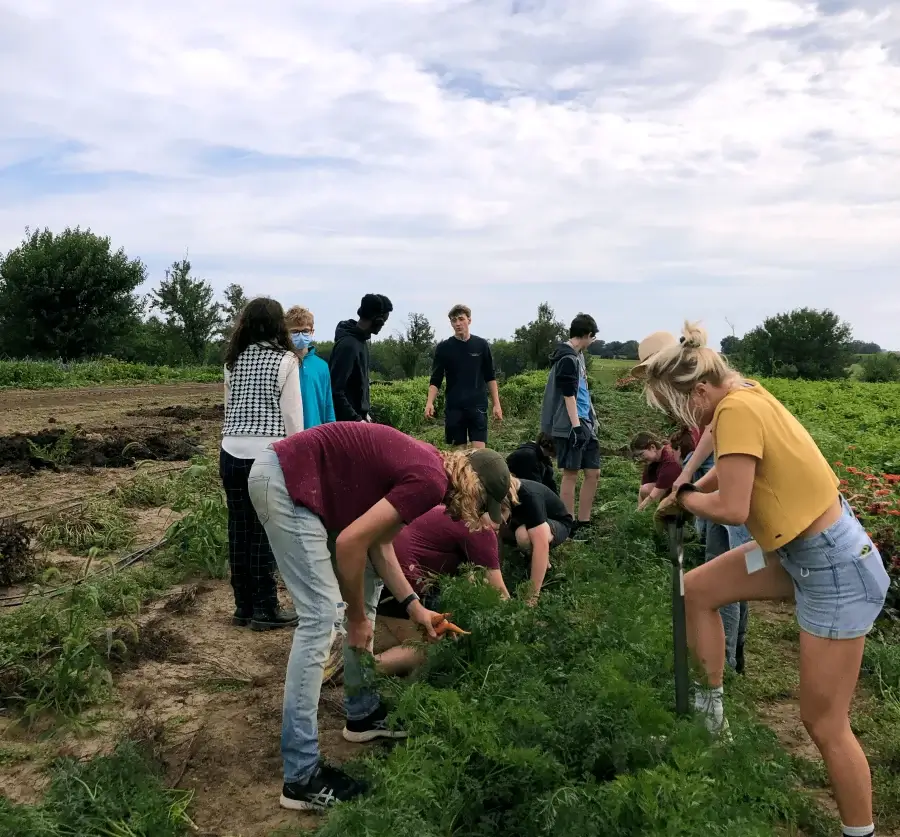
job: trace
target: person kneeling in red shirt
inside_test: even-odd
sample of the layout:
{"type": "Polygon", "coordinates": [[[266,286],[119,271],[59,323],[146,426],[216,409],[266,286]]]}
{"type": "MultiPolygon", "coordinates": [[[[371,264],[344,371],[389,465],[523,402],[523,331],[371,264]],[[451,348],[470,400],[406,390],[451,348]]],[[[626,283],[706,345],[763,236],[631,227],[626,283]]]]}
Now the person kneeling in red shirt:
{"type": "MultiPolygon", "coordinates": [[[[488,583],[498,590],[502,599],[510,598],[501,573],[497,532],[499,525],[485,515],[484,528],[472,530],[461,520],[453,520],[444,505],[440,504],[401,531],[392,544],[400,567],[406,578],[429,608],[436,607],[439,596],[437,580],[440,576],[456,576],[465,564],[484,568],[488,583]]],[[[424,661],[424,655],[420,649],[405,644],[421,637],[414,622],[398,600],[385,590],[376,611],[397,644],[378,654],[379,670],[388,675],[406,675],[424,661]]],[[[504,515],[508,514],[508,506],[505,502],[504,515]]]]}
{"type": "Polygon", "coordinates": [[[398,531],[443,502],[450,516],[478,530],[486,513],[497,524],[501,519],[501,505],[510,490],[510,473],[501,455],[489,450],[443,453],[392,428],[363,422],[338,422],[311,428],[270,445],[255,461],[248,479],[250,498],[269,539],[280,572],[299,614],[286,674],[281,746],[285,772],[280,805],[293,810],[323,809],[363,793],[365,787],[340,770],[319,761],[317,713],[324,670],[341,601],[346,602],[346,634],[344,652],[345,709],[348,715],[343,738],[358,743],[407,735],[387,727],[385,708],[361,659],[372,650],[375,613],[384,581],[415,622],[434,638],[433,616],[421,603],[398,565],[391,543],[398,531]],[[328,546],[329,534],[336,535],[334,559],[328,546]]]}
{"type": "Polygon", "coordinates": [[[638,503],[638,511],[644,510],[650,504],[659,501],[669,494],[674,483],[681,474],[682,463],[677,453],[670,445],[659,440],[651,433],[641,432],[636,435],[630,445],[634,457],[646,463],[642,477],[638,503]]]}

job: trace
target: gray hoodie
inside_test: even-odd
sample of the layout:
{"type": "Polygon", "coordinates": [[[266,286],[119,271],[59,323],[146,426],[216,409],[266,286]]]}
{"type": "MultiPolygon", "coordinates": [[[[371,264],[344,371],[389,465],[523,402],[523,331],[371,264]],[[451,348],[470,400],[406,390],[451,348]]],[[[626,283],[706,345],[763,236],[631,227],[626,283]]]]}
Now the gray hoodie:
{"type": "MultiPolygon", "coordinates": [[[[559,343],[550,359],[552,364],[544,394],[541,412],[541,431],[556,438],[568,438],[573,428],[563,399],[567,396],[576,397],[581,376],[586,374],[585,362],[582,354],[578,352],[567,342],[559,343]]],[[[590,431],[596,437],[597,427],[597,420],[593,405],[591,405],[590,431]]]]}

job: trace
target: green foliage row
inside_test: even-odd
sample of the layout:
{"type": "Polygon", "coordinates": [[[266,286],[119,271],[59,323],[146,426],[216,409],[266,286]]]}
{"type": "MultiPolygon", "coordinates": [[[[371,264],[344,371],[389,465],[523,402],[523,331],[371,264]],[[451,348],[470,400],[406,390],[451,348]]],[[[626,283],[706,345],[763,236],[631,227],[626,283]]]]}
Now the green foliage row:
{"type": "Polygon", "coordinates": [[[187,382],[214,382],[223,380],[222,367],[200,366],[169,367],[126,362],[113,358],[104,358],[95,360],[66,363],[58,361],[18,360],[0,360],[0,389],[7,388],[35,389],[83,387],[101,384],[117,384],[142,383],[157,384],[187,382]]]}

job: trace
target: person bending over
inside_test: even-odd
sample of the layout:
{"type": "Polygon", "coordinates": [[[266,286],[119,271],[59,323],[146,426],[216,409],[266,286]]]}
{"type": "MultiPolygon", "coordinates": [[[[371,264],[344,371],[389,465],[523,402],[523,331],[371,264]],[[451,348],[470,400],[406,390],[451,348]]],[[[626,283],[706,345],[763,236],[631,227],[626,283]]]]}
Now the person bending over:
{"type": "Polygon", "coordinates": [[[391,301],[382,294],[366,294],[362,299],[357,313],[359,320],[344,320],[336,326],[334,344],[329,359],[329,366],[334,410],[337,421],[371,422],[370,383],[369,378],[370,362],[369,343],[371,336],[379,334],[386,323],[393,308],[391,301]]]}
{"type": "Polygon", "coordinates": [[[690,647],[705,672],[705,684],[696,686],[695,705],[712,733],[727,731],[722,692],[725,640],[718,607],[742,600],[794,599],[800,631],[800,707],[802,721],[825,761],[846,836],[874,835],[870,767],[849,723],[849,708],[856,686],[866,638],[882,609],[890,581],[879,552],[839,490],[839,481],[804,426],[757,381],[743,379],[717,351],[706,347],[706,331],[686,323],[683,343],[658,353],[645,368],[645,391],[648,402],[689,426],[711,425],[716,461],[714,469],[696,483],[686,483],[662,503],[659,510],[671,512],[677,504],[690,513],[724,525],[739,526],[745,523],[754,540],[686,573],[684,585],[690,647]]]}
{"type": "Polygon", "coordinates": [[[500,422],[503,416],[490,346],[484,338],[470,334],[471,310],[465,305],[455,305],[448,314],[454,332],[453,336],[439,343],[435,349],[432,372],[424,414],[429,420],[435,416],[434,403],[446,374],[447,386],[445,413],[445,440],[448,445],[463,447],[484,448],[488,439],[487,396],[486,391],[490,392],[493,405],[493,417],[500,422]]]}
{"type": "Polygon", "coordinates": [[[336,421],[328,363],[318,355],[313,340],[315,331],[313,313],[308,309],[295,305],[286,312],[288,330],[300,361],[300,382],[303,405],[304,427],[309,428],[336,421]]]}
{"type": "Polygon", "coordinates": [[[540,482],[558,494],[558,489],[553,461],[556,454],[556,450],[553,438],[541,432],[535,441],[530,441],[522,444],[507,456],[506,461],[511,474],[519,479],[524,479],[540,482]]]}
{"type": "Polygon", "coordinates": [[[450,516],[478,530],[486,512],[495,523],[501,521],[501,504],[509,492],[510,476],[501,456],[489,450],[474,460],[465,452],[443,453],[390,427],[368,423],[335,422],[304,431],[270,446],[256,459],[249,477],[250,496],[271,544],[280,571],[299,613],[286,673],[281,746],[285,773],[280,805],[290,809],[316,809],[359,795],[365,789],[342,771],[319,762],[317,712],[324,670],[340,601],[346,602],[344,658],[346,724],[343,736],[352,743],[406,736],[386,726],[386,710],[363,667],[362,656],[371,653],[375,614],[383,580],[414,621],[433,638],[432,613],[423,606],[401,570],[390,544],[403,524],[409,524],[443,502],[450,516]],[[334,560],[329,549],[329,533],[336,535],[334,560]]]}
{"type": "Polygon", "coordinates": [[[505,543],[517,546],[521,552],[531,557],[531,592],[528,603],[536,604],[548,569],[550,552],[570,537],[574,520],[559,496],[542,483],[529,480],[517,480],[513,476],[512,481],[519,502],[512,506],[508,522],[501,527],[501,535],[505,543]]]}
{"type": "MultiPolygon", "coordinates": [[[[500,526],[485,515],[482,528],[473,531],[462,520],[454,520],[443,505],[439,505],[401,530],[392,545],[404,576],[429,609],[435,610],[440,596],[439,581],[440,576],[457,576],[465,564],[483,568],[488,583],[498,590],[502,599],[508,599],[509,595],[501,572],[497,532],[500,526]]],[[[419,649],[405,644],[421,638],[421,634],[400,602],[385,589],[378,607],[378,617],[391,634],[396,644],[378,655],[379,668],[384,674],[399,675],[408,673],[424,661],[424,653],[419,649]]],[[[504,517],[508,517],[510,504],[515,501],[514,496],[504,502],[504,517]]],[[[472,458],[476,463],[479,452],[473,452],[472,458]]]]}
{"type": "Polygon", "coordinates": [[[645,464],[639,491],[638,511],[642,511],[651,504],[658,502],[670,493],[675,481],[681,474],[682,466],[677,454],[669,444],[660,441],[651,433],[641,432],[634,437],[630,446],[633,455],[645,464]]]}
{"type": "Polygon", "coordinates": [[[227,348],[224,375],[225,411],[220,454],[220,476],[225,490],[228,520],[229,568],[235,603],[232,625],[261,631],[296,625],[297,614],[292,610],[280,608],[274,574],[275,563],[265,531],[254,509],[249,492],[248,480],[255,458],[273,442],[304,429],[302,401],[297,369],[298,361],[288,336],[282,306],[275,300],[261,297],[249,301],[241,312],[227,348]]]}

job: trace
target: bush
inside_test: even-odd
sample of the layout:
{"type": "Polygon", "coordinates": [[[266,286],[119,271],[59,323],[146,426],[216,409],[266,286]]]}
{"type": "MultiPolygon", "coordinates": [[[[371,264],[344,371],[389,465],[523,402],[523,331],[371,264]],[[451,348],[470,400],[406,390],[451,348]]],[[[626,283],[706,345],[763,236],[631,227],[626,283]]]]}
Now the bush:
{"type": "Polygon", "coordinates": [[[892,353],[880,353],[866,356],[861,362],[861,380],[873,383],[886,383],[900,381],[900,357],[892,353]]]}

